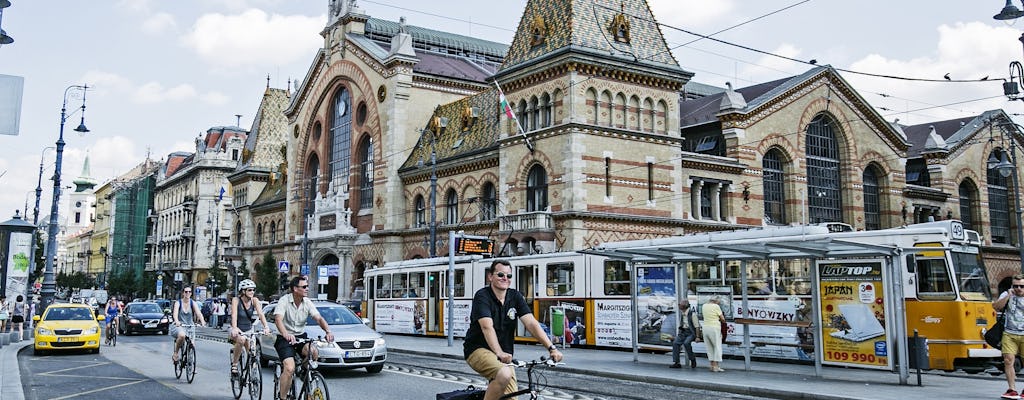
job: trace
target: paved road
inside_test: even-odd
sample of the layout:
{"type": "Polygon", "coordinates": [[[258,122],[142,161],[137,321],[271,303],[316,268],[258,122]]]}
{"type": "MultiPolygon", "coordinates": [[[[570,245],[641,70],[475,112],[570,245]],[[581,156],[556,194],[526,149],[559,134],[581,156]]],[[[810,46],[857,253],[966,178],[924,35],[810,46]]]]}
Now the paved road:
{"type": "Polygon", "coordinates": [[[19,362],[26,399],[105,398],[120,399],[138,398],[140,393],[146,393],[148,397],[156,399],[185,398],[181,393],[143,374],[111,361],[103,354],[65,354],[41,356],[36,356],[28,349],[20,353],[19,362]]]}

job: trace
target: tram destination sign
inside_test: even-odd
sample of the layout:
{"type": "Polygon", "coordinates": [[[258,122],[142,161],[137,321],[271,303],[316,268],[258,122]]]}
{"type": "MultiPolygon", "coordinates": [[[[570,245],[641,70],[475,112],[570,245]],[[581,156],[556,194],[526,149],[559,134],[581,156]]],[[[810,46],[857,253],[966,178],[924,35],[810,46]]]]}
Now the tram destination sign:
{"type": "Polygon", "coordinates": [[[460,254],[473,254],[488,255],[493,254],[494,246],[494,241],[484,237],[475,237],[465,236],[463,237],[456,237],[456,252],[460,254]]]}

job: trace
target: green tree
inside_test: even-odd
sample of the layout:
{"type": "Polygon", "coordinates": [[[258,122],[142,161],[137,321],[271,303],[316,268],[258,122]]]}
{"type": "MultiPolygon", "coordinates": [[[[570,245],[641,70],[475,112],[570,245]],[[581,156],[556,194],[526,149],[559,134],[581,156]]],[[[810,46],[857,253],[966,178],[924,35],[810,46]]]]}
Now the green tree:
{"type": "Polygon", "coordinates": [[[225,269],[220,264],[219,260],[215,260],[213,264],[208,271],[208,278],[213,280],[215,283],[215,287],[210,288],[210,297],[216,297],[219,293],[223,292],[231,286],[227,279],[227,275],[225,269]]]}
{"type": "Polygon", "coordinates": [[[72,290],[84,288],[91,286],[92,281],[87,274],[83,271],[76,271],[73,273],[68,275],[68,288],[72,290]]]}
{"type": "Polygon", "coordinates": [[[264,300],[269,300],[270,297],[277,293],[278,289],[278,282],[277,261],[269,250],[264,256],[262,262],[258,263],[256,267],[257,275],[257,292],[261,294],[264,300]]]}
{"type": "Polygon", "coordinates": [[[158,273],[153,271],[144,271],[142,275],[137,276],[136,283],[135,285],[140,298],[148,298],[150,293],[155,293],[156,287],[156,277],[158,273]]]}
{"type": "Polygon", "coordinates": [[[237,273],[240,274],[239,282],[245,279],[252,279],[251,272],[247,265],[247,260],[243,259],[239,267],[237,267],[237,273]]]}
{"type": "Polygon", "coordinates": [[[130,268],[124,268],[114,273],[113,273],[107,281],[107,289],[109,294],[114,294],[125,297],[136,297],[135,295],[137,291],[136,282],[137,278],[134,270],[130,268]]]}

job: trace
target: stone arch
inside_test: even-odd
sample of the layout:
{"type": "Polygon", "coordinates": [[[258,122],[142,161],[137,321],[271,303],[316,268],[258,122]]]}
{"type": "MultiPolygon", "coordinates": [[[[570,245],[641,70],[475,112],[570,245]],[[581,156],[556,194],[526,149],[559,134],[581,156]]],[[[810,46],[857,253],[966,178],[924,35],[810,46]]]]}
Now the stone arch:
{"type": "Polygon", "coordinates": [[[592,124],[597,125],[599,112],[599,101],[597,91],[592,86],[586,90],[585,96],[587,108],[586,111],[587,118],[587,122],[592,124]]]}

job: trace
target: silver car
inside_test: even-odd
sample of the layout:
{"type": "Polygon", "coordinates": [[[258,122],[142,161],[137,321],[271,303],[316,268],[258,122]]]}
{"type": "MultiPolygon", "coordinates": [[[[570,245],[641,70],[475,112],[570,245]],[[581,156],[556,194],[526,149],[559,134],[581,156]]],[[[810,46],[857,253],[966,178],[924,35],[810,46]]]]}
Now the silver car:
{"type": "MultiPolygon", "coordinates": [[[[386,343],[383,336],[366,325],[367,320],[360,318],[347,307],[329,301],[313,300],[320,314],[327,322],[334,336],[335,343],[318,344],[319,356],[318,362],[321,367],[340,368],[365,368],[370,373],[379,373],[383,368],[387,355],[386,343]]],[[[278,356],[274,345],[278,332],[274,322],[275,302],[264,307],[263,312],[270,327],[271,334],[262,336],[260,340],[262,360],[277,360],[278,356]]],[[[305,331],[310,338],[322,337],[326,334],[313,319],[308,318],[305,331]]],[[[257,320],[257,330],[261,329],[257,320]]]]}

